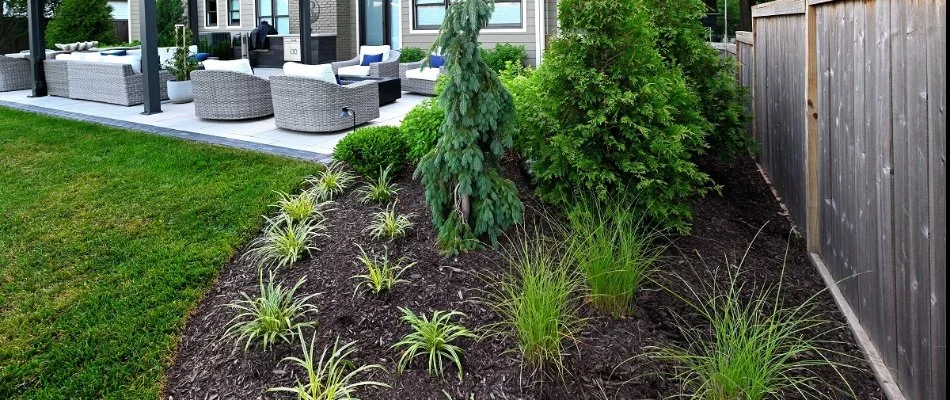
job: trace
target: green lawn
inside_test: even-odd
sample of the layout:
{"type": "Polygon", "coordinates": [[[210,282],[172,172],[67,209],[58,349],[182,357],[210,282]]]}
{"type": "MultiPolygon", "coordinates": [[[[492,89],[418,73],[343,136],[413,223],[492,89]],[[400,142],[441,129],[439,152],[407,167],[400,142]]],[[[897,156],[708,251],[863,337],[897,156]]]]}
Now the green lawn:
{"type": "Polygon", "coordinates": [[[260,216],[275,199],[274,190],[292,190],[319,167],[315,164],[41,116],[0,108],[0,399],[41,399],[158,398],[164,372],[187,314],[212,283],[219,269],[260,226],[260,216]]]}

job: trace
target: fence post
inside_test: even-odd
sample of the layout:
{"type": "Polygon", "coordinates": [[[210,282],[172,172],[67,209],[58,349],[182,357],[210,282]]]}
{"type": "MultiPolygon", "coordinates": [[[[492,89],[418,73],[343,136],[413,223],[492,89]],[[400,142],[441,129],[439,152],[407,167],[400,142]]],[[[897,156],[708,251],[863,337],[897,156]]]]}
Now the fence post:
{"type": "Polygon", "coordinates": [[[806,172],[806,226],[807,248],[810,253],[819,253],[820,245],[820,219],[819,166],[820,140],[818,107],[817,103],[818,99],[817,42],[815,6],[806,4],[806,34],[807,38],[806,49],[806,85],[805,89],[806,113],[805,117],[806,137],[806,152],[805,156],[806,172]]]}

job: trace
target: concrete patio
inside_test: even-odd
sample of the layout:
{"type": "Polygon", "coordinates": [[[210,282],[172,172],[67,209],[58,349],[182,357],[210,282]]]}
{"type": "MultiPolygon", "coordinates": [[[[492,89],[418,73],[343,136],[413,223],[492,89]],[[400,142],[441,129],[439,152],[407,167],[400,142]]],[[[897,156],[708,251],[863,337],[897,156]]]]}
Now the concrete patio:
{"type": "MultiPolygon", "coordinates": [[[[173,104],[167,101],[162,104],[162,114],[142,115],[142,106],[129,107],[49,96],[31,99],[29,90],[0,92],[0,106],[6,106],[108,125],[226,146],[242,148],[301,158],[323,160],[331,155],[335,146],[350,130],[326,134],[304,133],[275,128],[273,117],[241,121],[217,121],[203,120],[195,117],[193,103],[183,104],[173,104]]],[[[403,93],[403,97],[395,103],[380,108],[380,117],[363,126],[385,125],[398,126],[409,111],[427,97],[403,93]]],[[[280,69],[255,69],[255,75],[268,77],[281,73],[280,69]]]]}

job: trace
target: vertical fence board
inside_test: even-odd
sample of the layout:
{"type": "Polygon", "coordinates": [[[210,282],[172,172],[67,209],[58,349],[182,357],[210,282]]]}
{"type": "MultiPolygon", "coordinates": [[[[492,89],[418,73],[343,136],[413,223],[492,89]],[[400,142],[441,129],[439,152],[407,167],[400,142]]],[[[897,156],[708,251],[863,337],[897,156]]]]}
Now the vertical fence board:
{"type": "Polygon", "coordinates": [[[946,392],[946,262],[946,200],[945,193],[946,171],[945,155],[946,147],[946,4],[942,2],[932,2],[926,13],[929,17],[928,24],[928,59],[927,63],[929,127],[929,176],[931,234],[930,251],[930,280],[931,345],[936,351],[932,351],[931,369],[932,383],[928,398],[945,398],[946,392]]]}

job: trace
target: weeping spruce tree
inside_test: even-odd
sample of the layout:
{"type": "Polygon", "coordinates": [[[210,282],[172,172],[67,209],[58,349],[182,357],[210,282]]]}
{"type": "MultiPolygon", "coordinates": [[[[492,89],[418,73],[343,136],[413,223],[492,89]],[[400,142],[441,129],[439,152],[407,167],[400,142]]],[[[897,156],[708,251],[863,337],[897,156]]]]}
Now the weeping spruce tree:
{"type": "Polygon", "coordinates": [[[502,177],[498,164],[504,153],[512,144],[512,134],[516,121],[513,100],[496,75],[481,58],[478,40],[480,30],[487,24],[495,8],[491,0],[459,0],[449,8],[433,50],[441,47],[449,77],[439,100],[445,111],[445,120],[441,128],[441,136],[433,150],[422,158],[415,175],[421,179],[436,229],[440,249],[448,255],[478,247],[478,238],[487,235],[494,247],[499,234],[522,218],[524,208],[513,182],[502,177]]]}

